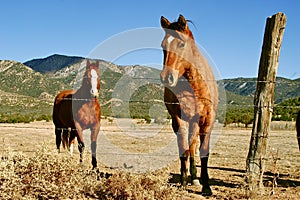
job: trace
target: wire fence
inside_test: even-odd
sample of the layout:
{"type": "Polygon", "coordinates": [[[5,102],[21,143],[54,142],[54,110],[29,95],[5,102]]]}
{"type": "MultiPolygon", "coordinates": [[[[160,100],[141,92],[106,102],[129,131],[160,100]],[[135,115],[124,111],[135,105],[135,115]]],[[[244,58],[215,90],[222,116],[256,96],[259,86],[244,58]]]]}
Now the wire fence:
{"type": "MultiPolygon", "coordinates": [[[[235,89],[242,89],[238,87],[245,87],[245,84],[251,83],[255,83],[255,84],[263,82],[267,84],[272,84],[274,83],[278,85],[283,84],[290,84],[294,82],[292,81],[281,78],[275,82],[265,81],[259,81],[254,78],[239,78],[237,79],[211,80],[206,80],[206,82],[214,81],[213,82],[217,81],[221,89],[223,88],[226,92],[226,85],[232,83],[240,83],[242,84],[235,89]]],[[[9,93],[0,94],[0,103],[8,102],[13,103],[19,101],[23,101],[27,100],[40,102],[41,101],[45,101],[49,103],[54,101],[54,97],[50,95],[47,97],[42,96],[40,97],[34,97],[22,95],[13,95],[9,93]]],[[[224,102],[223,100],[222,105],[224,107],[229,107],[229,106],[237,108],[246,108],[244,107],[253,108],[259,108],[262,106],[257,106],[253,104],[248,104],[240,103],[237,105],[231,102],[224,102]]],[[[166,104],[180,104],[177,102],[166,102],[162,100],[152,100],[147,100],[149,101],[141,100],[137,101],[133,100],[129,100],[128,103],[143,103],[147,104],[152,103],[156,103],[160,102],[166,104]]],[[[134,77],[128,76],[127,78],[134,80],[138,80],[147,81],[147,80],[156,81],[159,86],[162,87],[164,86],[160,82],[160,78],[146,77],[134,77]]],[[[274,106],[267,105],[262,107],[273,110],[274,107],[281,108],[300,109],[300,105],[284,105],[274,104],[274,106]]],[[[59,100],[82,101],[89,101],[92,99],[82,98],[64,98],[59,100]]],[[[103,99],[100,100],[101,105],[106,105],[110,102],[117,101],[117,100],[112,99],[103,103],[103,99]]],[[[254,95],[253,91],[250,95],[246,95],[246,97],[250,97],[254,95]]],[[[180,81],[189,81],[184,79],[180,79],[180,81]]],[[[297,84],[295,87],[299,87],[297,84]]],[[[199,81],[198,79],[194,81],[199,81]]],[[[276,90],[276,85],[275,88],[276,90]]]]}
{"type": "MultiPolygon", "coordinates": [[[[255,84],[263,82],[267,84],[275,84],[275,90],[278,85],[284,84],[292,87],[296,87],[296,91],[298,86],[295,81],[290,80],[282,78],[277,78],[275,82],[265,81],[259,81],[255,78],[237,78],[235,79],[211,80],[206,80],[206,82],[214,81],[218,83],[220,89],[224,91],[228,91],[226,88],[228,84],[235,84],[235,90],[241,90],[248,84],[252,84],[248,95],[241,95],[241,97],[254,98],[254,94],[255,84]]],[[[233,109],[238,110],[249,109],[243,112],[248,112],[248,114],[252,114],[251,110],[256,109],[267,109],[272,112],[276,109],[298,110],[300,107],[299,103],[291,105],[283,105],[282,103],[278,103],[273,105],[256,105],[253,103],[249,104],[249,100],[243,100],[237,103],[233,101],[226,101],[226,94],[220,97],[225,99],[219,99],[219,107],[223,107],[218,111],[225,112],[229,109],[233,109]]],[[[0,94],[0,104],[9,104],[13,107],[18,105],[18,101],[19,102],[31,101],[33,106],[41,102],[46,102],[50,107],[54,101],[54,96],[50,95],[46,96],[34,97],[22,95],[15,95],[7,92],[0,94]]],[[[101,106],[114,106],[114,103],[120,103],[120,101],[125,104],[140,104],[155,104],[176,105],[181,104],[178,102],[172,102],[164,101],[162,96],[162,99],[157,99],[137,100],[128,99],[128,100],[112,98],[110,99],[102,95],[99,101],[101,106]]],[[[150,81],[149,84],[152,82],[162,88],[163,88],[159,78],[155,77],[134,77],[127,75],[123,75],[130,81],[140,80],[144,82],[150,81]]],[[[81,101],[83,102],[94,101],[94,99],[86,98],[61,98],[58,100],[71,101],[81,101]]],[[[180,81],[189,81],[184,79],[180,79],[180,81]]],[[[5,109],[8,114],[10,109],[5,109]]],[[[203,81],[201,80],[194,80],[197,81],[203,81]]]]}

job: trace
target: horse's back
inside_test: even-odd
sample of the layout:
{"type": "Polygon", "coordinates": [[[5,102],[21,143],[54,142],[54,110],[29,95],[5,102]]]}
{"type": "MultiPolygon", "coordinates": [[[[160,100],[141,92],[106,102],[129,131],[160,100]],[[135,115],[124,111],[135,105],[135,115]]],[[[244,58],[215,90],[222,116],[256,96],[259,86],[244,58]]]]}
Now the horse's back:
{"type": "Polygon", "coordinates": [[[74,126],[73,114],[72,107],[72,100],[73,94],[77,91],[75,90],[66,90],[61,92],[55,97],[53,109],[53,122],[56,127],[63,128],[69,128],[69,127],[73,128],[74,126]]]}

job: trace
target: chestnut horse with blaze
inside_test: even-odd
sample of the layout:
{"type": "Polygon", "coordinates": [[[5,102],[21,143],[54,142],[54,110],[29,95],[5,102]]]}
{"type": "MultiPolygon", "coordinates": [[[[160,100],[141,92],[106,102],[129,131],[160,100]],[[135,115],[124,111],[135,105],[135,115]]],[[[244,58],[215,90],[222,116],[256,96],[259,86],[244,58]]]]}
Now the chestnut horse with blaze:
{"type": "Polygon", "coordinates": [[[83,156],[84,147],[85,147],[83,139],[83,130],[90,129],[91,133],[91,140],[92,162],[93,168],[97,167],[96,151],[97,145],[97,137],[100,130],[101,109],[98,101],[98,97],[100,88],[100,79],[99,62],[91,63],[88,59],[86,65],[86,70],[84,75],[81,87],[77,90],[66,90],[59,93],[56,97],[54,102],[53,113],[53,122],[55,126],[56,145],[59,152],[61,141],[62,139],[64,149],[66,146],[70,151],[72,156],[73,150],[73,144],[76,136],[78,141],[78,147],[80,154],[80,162],[82,162],[83,156]],[[61,133],[64,135],[61,138],[61,133]]]}
{"type": "Polygon", "coordinates": [[[195,161],[195,154],[198,140],[200,136],[201,179],[202,186],[202,195],[211,195],[212,193],[209,184],[209,179],[207,167],[209,154],[209,142],[212,129],[216,114],[218,99],[218,91],[217,84],[209,64],[199,51],[195,43],[193,35],[188,26],[187,21],[181,14],[177,21],[172,23],[162,16],[161,19],[161,25],[165,32],[165,35],[161,45],[163,50],[163,69],[161,73],[161,80],[165,87],[164,96],[165,105],[172,119],[172,126],[173,130],[177,136],[177,139],[181,164],[181,182],[182,186],[186,186],[188,177],[187,173],[190,165],[190,172],[193,185],[200,185],[197,175],[197,171],[195,161]]]}

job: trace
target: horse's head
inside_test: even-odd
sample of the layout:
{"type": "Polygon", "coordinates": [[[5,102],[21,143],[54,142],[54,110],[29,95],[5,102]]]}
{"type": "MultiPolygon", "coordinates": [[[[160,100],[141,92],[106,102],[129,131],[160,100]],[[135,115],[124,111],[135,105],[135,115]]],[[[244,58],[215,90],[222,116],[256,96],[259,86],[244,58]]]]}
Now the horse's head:
{"type": "Polygon", "coordinates": [[[172,23],[167,19],[162,16],[161,19],[161,25],[165,32],[165,36],[161,44],[163,51],[164,56],[163,65],[163,69],[161,73],[161,80],[163,84],[167,86],[172,87],[176,86],[179,79],[184,73],[187,68],[191,65],[192,50],[193,50],[192,46],[194,42],[193,36],[191,32],[188,27],[186,19],[181,15],[180,15],[177,21],[172,23]]]}
{"type": "Polygon", "coordinates": [[[100,88],[100,74],[99,65],[99,61],[97,61],[94,63],[90,63],[89,59],[88,61],[87,59],[86,70],[84,77],[84,82],[87,88],[90,88],[90,90],[89,90],[92,97],[97,98],[99,94],[100,88]]]}

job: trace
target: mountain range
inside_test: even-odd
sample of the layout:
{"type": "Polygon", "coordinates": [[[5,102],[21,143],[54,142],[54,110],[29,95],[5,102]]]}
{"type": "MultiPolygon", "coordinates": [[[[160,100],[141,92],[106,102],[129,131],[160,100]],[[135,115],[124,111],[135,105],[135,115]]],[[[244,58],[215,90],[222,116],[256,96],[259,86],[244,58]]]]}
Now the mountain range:
{"type": "MultiPolygon", "coordinates": [[[[28,112],[31,108],[34,113],[40,112],[39,109],[47,114],[51,114],[52,108],[52,103],[56,93],[62,90],[76,88],[80,83],[80,79],[78,71],[84,59],[83,57],[60,55],[56,54],[45,58],[35,59],[22,63],[12,61],[0,60],[0,114],[8,111],[15,112],[22,110],[28,112]],[[10,99],[15,99],[15,101],[9,100],[10,99]]],[[[106,115],[112,115],[122,117],[128,117],[128,112],[122,109],[129,109],[131,117],[140,117],[148,112],[154,102],[163,106],[163,87],[161,86],[159,76],[160,70],[153,68],[138,65],[128,66],[120,66],[100,59],[101,83],[100,102],[106,115]],[[119,109],[111,109],[112,105],[119,109]],[[130,102],[128,107],[126,103],[130,102]],[[146,112],[139,112],[143,110],[146,112]]],[[[235,78],[219,80],[219,85],[225,89],[226,97],[225,105],[248,106],[253,104],[253,97],[256,87],[256,78],[235,78]]],[[[275,104],[278,104],[286,100],[300,96],[300,79],[291,80],[286,78],[277,77],[275,88],[275,104]]]]}

